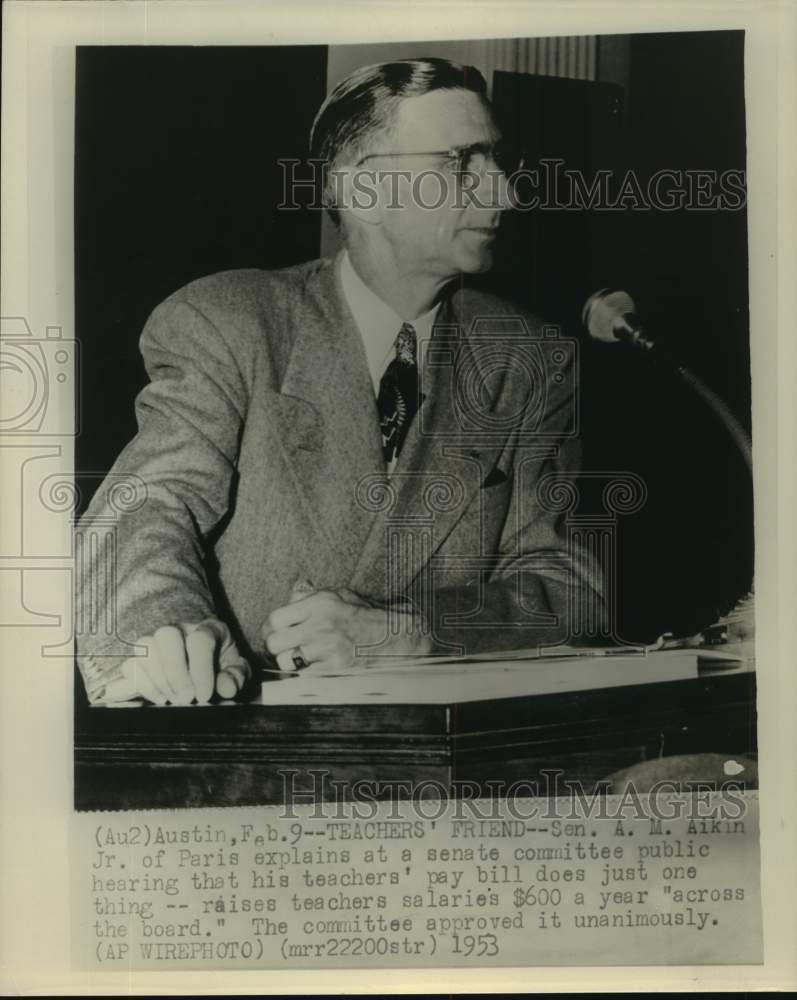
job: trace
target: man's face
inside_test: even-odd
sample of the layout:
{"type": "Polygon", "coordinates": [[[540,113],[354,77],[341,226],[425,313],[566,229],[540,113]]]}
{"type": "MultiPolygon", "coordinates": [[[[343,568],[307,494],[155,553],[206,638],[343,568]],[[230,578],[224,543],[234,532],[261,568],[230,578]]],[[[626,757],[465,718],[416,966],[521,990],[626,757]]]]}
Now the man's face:
{"type": "MultiPolygon", "coordinates": [[[[508,207],[505,180],[491,161],[485,177],[469,176],[464,186],[452,172],[453,163],[442,156],[406,156],[369,159],[364,168],[410,173],[410,178],[399,174],[380,183],[380,203],[377,215],[380,229],[402,274],[421,273],[446,280],[459,274],[484,272],[491,267],[495,240],[502,211],[508,207]]],[[[397,153],[424,153],[447,150],[479,143],[492,144],[501,137],[488,106],[477,94],[466,90],[445,90],[405,99],[400,105],[394,130],[373,151],[397,153]]]]}

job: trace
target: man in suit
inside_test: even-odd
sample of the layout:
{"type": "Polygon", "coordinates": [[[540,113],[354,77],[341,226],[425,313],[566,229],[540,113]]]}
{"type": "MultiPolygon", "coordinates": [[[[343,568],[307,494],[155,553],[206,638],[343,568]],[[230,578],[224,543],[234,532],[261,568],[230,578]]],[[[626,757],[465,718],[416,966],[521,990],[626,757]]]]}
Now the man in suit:
{"type": "Polygon", "coordinates": [[[463,652],[558,643],[569,637],[568,608],[600,606],[594,574],[562,534],[556,490],[576,469],[575,370],[571,353],[534,319],[504,301],[465,288],[462,276],[488,271],[501,215],[511,206],[504,157],[479,71],[440,60],[418,59],[362,68],[333,90],[317,115],[311,139],[313,155],[330,166],[324,197],[346,247],[335,260],[320,260],[275,272],[231,271],[200,279],[179,290],[154,311],[142,334],[141,349],[151,381],[137,398],[138,435],[123,451],[81,522],[78,573],[78,660],[91,701],[139,698],[182,705],[237,693],[255,661],[275,662],[282,669],[347,669],[385,656],[463,652]],[[121,482],[140,496],[121,513],[113,510],[113,488],[121,482]],[[87,533],[117,517],[103,544],[89,543],[87,533]]]}

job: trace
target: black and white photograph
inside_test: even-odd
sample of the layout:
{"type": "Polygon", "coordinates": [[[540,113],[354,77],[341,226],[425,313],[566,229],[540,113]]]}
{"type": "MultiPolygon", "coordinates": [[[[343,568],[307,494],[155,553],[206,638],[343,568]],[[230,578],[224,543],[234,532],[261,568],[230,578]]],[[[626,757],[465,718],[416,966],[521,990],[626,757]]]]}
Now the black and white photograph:
{"type": "Polygon", "coordinates": [[[753,635],[753,524],[742,31],[312,47],[80,47],[76,54],[76,312],[82,362],[81,431],[76,444],[77,485],[85,508],[76,536],[77,630],[76,804],[81,808],[274,804],[286,790],[283,770],[327,768],[332,778],[394,778],[537,783],[541,769],[556,768],[590,788],[607,780],[722,780],[723,753],[743,762],[745,782],[756,788],[753,635]]]}
{"type": "Polygon", "coordinates": [[[2,369],[3,530],[0,534],[4,679],[4,801],[21,804],[2,859],[20,915],[35,906],[58,931],[38,970],[28,941],[10,964],[28,996],[51,990],[56,967],[73,993],[150,991],[193,992],[208,971],[245,993],[370,986],[462,993],[497,989],[520,973],[571,991],[612,972],[620,989],[711,984],[728,991],[785,984],[794,906],[777,888],[793,876],[788,733],[792,465],[788,410],[788,208],[794,197],[782,184],[794,129],[779,129],[793,66],[788,12],[714,9],[698,19],[665,3],[662,14],[530,4],[411,6],[344,4],[42,3],[13,0],[4,52],[4,123],[2,369]]]}

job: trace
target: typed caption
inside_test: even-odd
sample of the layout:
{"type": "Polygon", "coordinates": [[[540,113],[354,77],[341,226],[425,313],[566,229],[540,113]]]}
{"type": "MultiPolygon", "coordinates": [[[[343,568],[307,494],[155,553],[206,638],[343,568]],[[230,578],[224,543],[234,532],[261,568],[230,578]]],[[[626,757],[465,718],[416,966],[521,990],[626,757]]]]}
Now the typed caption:
{"type": "MultiPolygon", "coordinates": [[[[526,821],[489,805],[489,818],[464,817],[454,802],[435,818],[424,818],[407,805],[399,819],[396,805],[374,808],[370,819],[322,815],[305,805],[286,818],[277,807],[179,812],[77,814],[73,817],[75,965],[94,969],[407,967],[760,963],[761,957],[757,795],[739,792],[730,803],[722,792],[704,795],[699,809],[693,795],[668,798],[669,818],[616,808],[613,816],[558,819],[554,807],[526,821]]],[[[573,816],[573,802],[560,814],[573,816]]]]}

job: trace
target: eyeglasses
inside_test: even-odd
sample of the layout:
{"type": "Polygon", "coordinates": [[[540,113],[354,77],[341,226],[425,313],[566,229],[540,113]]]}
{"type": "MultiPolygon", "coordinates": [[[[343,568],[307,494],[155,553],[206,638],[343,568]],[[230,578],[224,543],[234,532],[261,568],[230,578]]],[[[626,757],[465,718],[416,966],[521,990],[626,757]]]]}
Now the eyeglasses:
{"type": "Polygon", "coordinates": [[[446,163],[450,171],[457,176],[469,174],[484,176],[488,171],[491,162],[498,171],[510,177],[524,166],[525,158],[524,152],[508,142],[502,140],[495,143],[476,143],[440,151],[404,152],[383,151],[366,155],[355,165],[360,166],[369,160],[379,157],[401,158],[406,157],[435,157],[446,163]]]}

